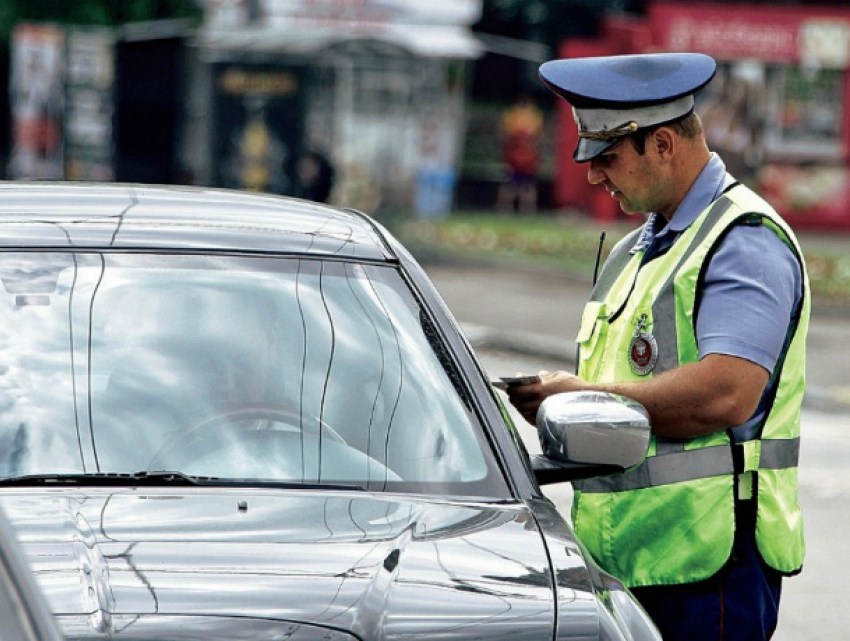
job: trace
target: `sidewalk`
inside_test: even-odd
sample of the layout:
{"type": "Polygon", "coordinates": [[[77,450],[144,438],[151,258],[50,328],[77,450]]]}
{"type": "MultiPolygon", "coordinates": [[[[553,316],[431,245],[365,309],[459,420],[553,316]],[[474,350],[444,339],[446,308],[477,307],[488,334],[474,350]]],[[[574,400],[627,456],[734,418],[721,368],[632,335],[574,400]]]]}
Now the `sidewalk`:
{"type": "MultiPolygon", "coordinates": [[[[461,325],[474,347],[514,352],[564,362],[564,369],[571,369],[575,362],[575,346],[573,341],[578,328],[581,311],[589,293],[590,285],[553,270],[534,268],[519,268],[489,261],[441,260],[424,258],[422,264],[461,325]]],[[[831,412],[850,413],[850,360],[845,355],[850,344],[850,323],[833,309],[822,312],[815,308],[809,330],[806,407],[831,412]]],[[[850,240],[825,239],[831,242],[843,242],[850,246],[850,240]]]]}
{"type": "MultiPolygon", "coordinates": [[[[476,212],[459,212],[436,224],[426,221],[412,221],[400,227],[395,233],[419,259],[454,260],[484,262],[498,266],[506,262],[534,267],[544,265],[561,271],[564,276],[589,282],[600,241],[604,232],[606,251],[610,250],[618,240],[633,230],[638,220],[597,221],[577,211],[544,212],[532,217],[480,211],[476,212]]],[[[815,314],[844,318],[850,315],[850,231],[846,232],[796,232],[807,259],[814,298],[815,314]]]]}

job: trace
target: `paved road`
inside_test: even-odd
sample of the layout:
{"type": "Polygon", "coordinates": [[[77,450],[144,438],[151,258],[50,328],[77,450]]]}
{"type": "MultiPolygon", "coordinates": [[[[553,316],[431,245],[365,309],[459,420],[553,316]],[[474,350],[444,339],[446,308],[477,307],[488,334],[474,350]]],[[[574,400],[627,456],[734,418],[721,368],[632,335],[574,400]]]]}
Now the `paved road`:
{"type": "MultiPolygon", "coordinates": [[[[555,357],[564,361],[563,369],[571,370],[574,362],[574,338],[578,328],[581,311],[589,293],[590,284],[550,270],[508,269],[499,264],[435,263],[424,262],[423,266],[475,345],[504,348],[548,358],[555,357]]],[[[809,333],[808,348],[806,404],[809,408],[850,413],[850,359],[847,355],[850,347],[850,321],[839,318],[834,312],[820,314],[815,307],[809,333]]]]}

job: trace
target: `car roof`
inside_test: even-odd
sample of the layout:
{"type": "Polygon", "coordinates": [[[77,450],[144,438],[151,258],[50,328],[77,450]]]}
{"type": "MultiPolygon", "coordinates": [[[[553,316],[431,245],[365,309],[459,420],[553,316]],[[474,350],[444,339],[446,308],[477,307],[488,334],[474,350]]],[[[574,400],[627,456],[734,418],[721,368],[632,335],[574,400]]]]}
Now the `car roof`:
{"type": "Polygon", "coordinates": [[[379,261],[396,260],[377,227],[365,214],[292,198],[260,193],[200,187],[82,182],[16,182],[0,182],[0,249],[23,248],[52,248],[237,252],[272,254],[297,254],[379,261]]]}

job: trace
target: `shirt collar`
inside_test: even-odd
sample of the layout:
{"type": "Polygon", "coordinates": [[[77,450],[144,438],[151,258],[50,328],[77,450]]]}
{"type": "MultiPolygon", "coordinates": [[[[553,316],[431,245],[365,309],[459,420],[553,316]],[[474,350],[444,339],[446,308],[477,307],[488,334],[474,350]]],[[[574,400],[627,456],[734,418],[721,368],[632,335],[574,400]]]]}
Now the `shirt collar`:
{"type": "Polygon", "coordinates": [[[698,176],[691,188],[677,208],[669,222],[665,224],[662,216],[655,212],[650,214],[636,243],[629,252],[633,254],[646,249],[656,238],[671,234],[677,234],[687,229],[706,208],[723,193],[726,188],[734,182],[734,178],[726,172],[726,167],[722,160],[716,153],[712,152],[708,162],[698,176]]]}

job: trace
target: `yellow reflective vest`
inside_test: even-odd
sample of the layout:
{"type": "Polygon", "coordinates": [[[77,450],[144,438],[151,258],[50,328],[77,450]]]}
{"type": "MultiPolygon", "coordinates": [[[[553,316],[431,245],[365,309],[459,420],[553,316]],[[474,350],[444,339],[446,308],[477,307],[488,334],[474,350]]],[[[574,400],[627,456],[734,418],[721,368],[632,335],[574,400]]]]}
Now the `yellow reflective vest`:
{"type": "Polygon", "coordinates": [[[766,202],[744,186],[738,184],[714,201],[664,254],[642,265],[643,251],[630,254],[637,232],[619,242],[609,257],[584,312],[579,333],[579,376],[591,382],[618,382],[644,380],[698,359],[694,312],[707,262],[727,231],[735,224],[764,224],[777,233],[795,253],[803,271],[803,298],[799,314],[790,324],[785,345],[771,378],[775,395],[769,402],[756,439],[738,444],[731,429],[691,439],[667,439],[653,436],[646,462],[625,473],[576,483],[572,511],[575,530],[597,563],[632,587],[696,582],[714,575],[731,556],[735,526],[735,500],[757,500],[756,542],[766,564],[787,575],[800,571],[804,555],[803,527],[797,489],[801,406],[805,374],[805,346],[810,310],[809,285],[802,254],[793,232],[766,202]]]}

